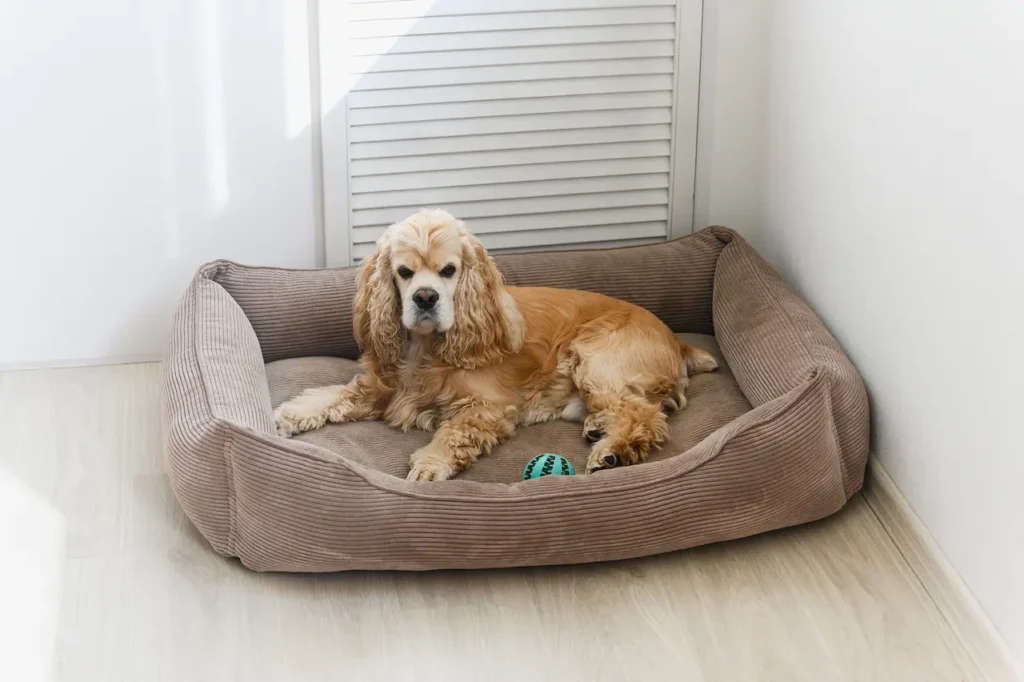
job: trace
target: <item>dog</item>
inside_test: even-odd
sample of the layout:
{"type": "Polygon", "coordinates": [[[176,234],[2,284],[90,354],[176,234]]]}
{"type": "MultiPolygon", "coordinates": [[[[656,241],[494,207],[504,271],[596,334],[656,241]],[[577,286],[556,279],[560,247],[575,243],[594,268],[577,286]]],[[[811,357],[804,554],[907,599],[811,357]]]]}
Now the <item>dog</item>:
{"type": "Polygon", "coordinates": [[[667,414],[684,407],[689,375],[718,368],[713,355],[679,341],[665,324],[644,308],[596,293],[572,290],[508,287],[491,257],[463,223],[443,210],[425,209],[388,228],[359,270],[353,310],[353,331],[362,351],[361,372],[347,384],[311,389],[277,407],[275,420],[279,435],[288,437],[332,423],[379,419],[403,430],[414,428],[435,431],[431,443],[411,454],[408,480],[439,481],[451,478],[514,434],[516,427],[560,419],[583,422],[583,437],[592,444],[586,467],[588,473],[641,462],[667,439],[667,414]]]}

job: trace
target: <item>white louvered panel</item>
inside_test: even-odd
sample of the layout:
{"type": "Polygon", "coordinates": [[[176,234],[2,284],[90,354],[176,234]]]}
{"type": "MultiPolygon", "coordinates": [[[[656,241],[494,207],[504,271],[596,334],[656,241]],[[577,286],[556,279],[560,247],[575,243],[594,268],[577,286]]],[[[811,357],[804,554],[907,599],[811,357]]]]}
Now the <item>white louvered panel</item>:
{"type": "Polygon", "coordinates": [[[330,67],[346,82],[345,145],[347,257],[355,261],[369,254],[386,226],[425,206],[440,206],[467,220],[488,248],[499,250],[644,243],[668,236],[673,192],[674,112],[677,106],[677,15],[683,2],[699,9],[699,0],[507,0],[492,3],[475,0],[348,0],[344,31],[347,59],[330,67]]]}
{"type": "Polygon", "coordinates": [[[625,158],[641,158],[667,155],[670,151],[669,140],[658,141],[584,145],[578,146],[544,147],[533,149],[490,151],[352,160],[351,172],[357,176],[401,173],[436,170],[478,168],[587,160],[603,160],[625,158]]]}
{"type": "Polygon", "coordinates": [[[426,88],[401,88],[392,90],[352,92],[349,97],[349,108],[353,110],[370,107],[402,107],[421,104],[491,102],[528,98],[532,99],[573,95],[628,93],[672,90],[673,79],[671,74],[658,74],[572,79],[555,78],[550,80],[445,86],[426,88]]]}
{"type": "Polygon", "coordinates": [[[578,194],[611,193],[631,190],[669,188],[669,173],[654,173],[607,177],[564,179],[556,183],[545,181],[532,181],[473,186],[428,188],[400,191],[389,191],[358,194],[353,197],[352,206],[354,210],[400,206],[447,206],[457,202],[486,201],[505,199],[532,199],[540,197],[559,196],[571,197],[578,194]]]}
{"type": "MultiPolygon", "coordinates": [[[[463,219],[474,219],[504,216],[610,208],[645,206],[658,206],[668,203],[668,189],[647,190],[627,191],[531,198],[527,201],[515,199],[505,200],[459,202],[449,202],[444,205],[446,209],[463,219]]],[[[378,209],[358,210],[353,212],[353,227],[385,226],[403,219],[418,209],[417,204],[378,209]]]]}
{"type": "Polygon", "coordinates": [[[544,131],[524,133],[509,133],[497,135],[475,135],[471,137],[456,137],[353,144],[350,150],[350,159],[392,157],[477,151],[487,151],[507,149],[538,149],[548,146],[577,146],[589,144],[601,144],[624,141],[671,140],[671,127],[667,124],[641,126],[623,126],[608,128],[544,131]]]}
{"type": "Polygon", "coordinates": [[[463,187],[473,185],[508,183],[530,180],[558,180],[571,178],[656,173],[669,171],[669,160],[663,156],[651,158],[527,165],[476,169],[469,169],[352,177],[351,190],[354,194],[370,192],[431,187],[463,187]]]}
{"type": "Polygon", "coordinates": [[[530,114],[597,111],[671,107],[671,91],[656,91],[562,97],[558,96],[471,102],[380,107],[353,110],[350,114],[349,123],[354,126],[392,123],[523,115],[530,114]]]}
{"type": "MultiPolygon", "coordinates": [[[[584,45],[525,47],[474,50],[465,55],[463,51],[408,54],[388,54],[376,56],[354,57],[350,62],[350,73],[360,74],[435,69],[464,68],[471,66],[497,66],[604,60],[609,52],[606,45],[584,45]]],[[[627,42],[615,44],[616,59],[634,59],[672,56],[673,44],[671,40],[627,42]]]]}
{"type": "MultiPolygon", "coordinates": [[[[672,6],[651,7],[644,3],[618,2],[622,7],[602,9],[559,11],[554,9],[560,6],[560,0],[552,0],[548,5],[552,10],[546,10],[489,14],[472,14],[411,18],[352,21],[351,35],[355,38],[394,37],[400,39],[405,36],[436,34],[457,34],[474,32],[524,30],[551,28],[640,24],[674,24],[676,10],[672,6]]],[[[501,6],[496,0],[477,0],[470,12],[478,10],[481,5],[501,6]]]]}
{"type": "MultiPolygon", "coordinates": [[[[544,28],[525,31],[492,31],[460,34],[459,39],[459,50],[510,47],[529,47],[545,45],[602,44],[648,40],[674,40],[674,30],[672,24],[632,24],[576,27],[570,28],[544,28]]],[[[390,38],[376,38],[354,39],[349,42],[349,53],[353,56],[439,52],[452,49],[452,38],[446,34],[403,36],[400,41],[390,38]]]]}
{"type": "Polygon", "coordinates": [[[534,131],[558,130],[656,124],[667,124],[671,122],[671,109],[663,107],[635,110],[587,111],[578,112],[509,116],[356,126],[351,127],[350,138],[352,143],[462,136],[529,132],[534,131]]]}
{"type": "MultiPolygon", "coordinates": [[[[636,207],[519,215],[478,218],[473,221],[473,232],[478,235],[494,233],[509,233],[570,227],[585,227],[589,225],[626,225],[643,222],[667,220],[667,208],[663,206],[636,207]]],[[[354,227],[353,231],[357,242],[365,242],[376,241],[387,225],[366,228],[354,227]]]]}
{"type": "Polygon", "coordinates": [[[673,59],[669,57],[658,58],[610,59],[574,62],[522,64],[491,66],[468,66],[460,68],[377,72],[372,72],[361,75],[352,87],[352,91],[376,90],[468,84],[542,80],[546,78],[582,78],[600,76],[665,74],[672,73],[673,59]]]}
{"type": "MultiPolygon", "coordinates": [[[[427,16],[448,16],[490,14],[558,9],[591,10],[601,8],[621,8],[636,3],[624,2],[620,0],[556,0],[505,0],[489,3],[478,0],[351,0],[350,20],[368,20],[388,18],[419,18],[427,16]]],[[[648,6],[674,6],[674,0],[648,0],[642,4],[648,6]]]]}
{"type": "MultiPolygon", "coordinates": [[[[664,240],[664,222],[658,222],[631,225],[625,239],[622,225],[602,225],[507,233],[480,234],[479,237],[485,247],[496,252],[509,250],[520,251],[544,250],[550,247],[561,246],[571,248],[577,248],[589,246],[604,246],[619,242],[635,243],[642,239],[644,244],[664,240]]],[[[354,246],[353,252],[355,260],[360,260],[371,254],[375,248],[375,243],[359,243],[354,246]]]]}

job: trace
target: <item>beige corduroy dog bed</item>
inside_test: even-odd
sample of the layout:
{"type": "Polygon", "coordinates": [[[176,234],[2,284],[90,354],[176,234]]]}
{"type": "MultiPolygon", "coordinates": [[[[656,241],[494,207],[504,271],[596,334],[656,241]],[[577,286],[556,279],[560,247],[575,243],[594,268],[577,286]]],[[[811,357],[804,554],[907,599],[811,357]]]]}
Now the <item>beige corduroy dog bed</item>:
{"type": "Polygon", "coordinates": [[[593,290],[647,307],[690,343],[712,351],[722,364],[719,372],[692,377],[688,407],[672,416],[670,440],[646,463],[591,475],[551,476],[520,483],[520,472],[530,458],[544,452],[561,453],[581,471],[589,450],[577,424],[559,421],[525,428],[455,480],[437,483],[404,481],[409,454],[429,440],[429,433],[403,434],[378,421],[333,425],[286,440],[275,435],[272,408],[305,388],[346,381],[356,370],[357,347],[350,327],[355,268],[307,271],[249,267],[221,260],[202,267],[183,298],[175,319],[165,370],[166,455],[173,489],[189,517],[215,550],[257,570],[299,571],[472,568],[587,562],[641,556],[739,537],[818,519],[836,511],[861,487],[868,447],[868,407],[862,381],[840,347],[814,314],[744,240],[725,228],[711,228],[669,243],[621,249],[502,256],[496,259],[509,284],[593,290]]]}

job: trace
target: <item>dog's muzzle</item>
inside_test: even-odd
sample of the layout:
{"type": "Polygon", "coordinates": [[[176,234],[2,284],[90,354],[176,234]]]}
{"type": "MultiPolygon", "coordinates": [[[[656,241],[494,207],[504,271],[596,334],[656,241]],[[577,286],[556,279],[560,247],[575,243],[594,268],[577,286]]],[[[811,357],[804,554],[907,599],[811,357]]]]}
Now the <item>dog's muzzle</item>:
{"type": "Polygon", "coordinates": [[[412,296],[413,301],[417,307],[421,312],[433,311],[439,298],[438,292],[433,289],[424,287],[417,290],[412,296]]]}

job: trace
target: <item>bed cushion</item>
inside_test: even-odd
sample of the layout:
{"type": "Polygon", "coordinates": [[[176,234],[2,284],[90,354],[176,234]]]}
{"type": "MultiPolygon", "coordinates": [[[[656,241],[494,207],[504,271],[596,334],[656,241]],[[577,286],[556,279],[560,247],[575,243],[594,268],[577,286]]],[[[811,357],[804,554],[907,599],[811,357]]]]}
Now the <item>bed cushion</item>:
{"type": "Polygon", "coordinates": [[[351,333],[354,268],[309,271],[255,268],[220,260],[201,267],[179,306],[165,365],[164,407],[167,463],[173,489],[189,517],[215,550],[257,570],[308,571],[465,568],[585,562],[633,557],[735,538],[820,518],[836,511],[861,487],[867,453],[868,415],[861,377],[815,315],[747,243],[726,228],[709,228],[691,236],[658,245],[621,249],[503,256],[496,259],[510,284],[583,288],[645,305],[690,343],[711,350],[723,363],[722,372],[693,378],[687,408],[672,417],[669,442],[646,463],[591,475],[519,481],[523,464],[538,452],[560,452],[580,469],[588,451],[577,424],[557,422],[528,427],[451,482],[404,481],[409,454],[430,438],[423,432],[404,434],[377,422],[335,425],[285,441],[273,432],[272,407],[306,387],[347,380],[355,370],[358,350],[351,333]]]}
{"type": "MultiPolygon", "coordinates": [[[[689,449],[720,427],[751,409],[711,335],[679,334],[687,343],[708,350],[722,363],[718,372],[693,376],[688,392],[688,408],[669,417],[670,434],[668,447],[652,452],[649,461],[655,461],[689,449]]],[[[509,483],[519,482],[526,463],[538,454],[549,452],[561,454],[570,460],[577,471],[584,471],[590,447],[582,437],[582,425],[559,420],[518,429],[515,438],[498,446],[490,455],[481,458],[459,477],[464,480],[509,483]]],[[[293,439],[316,445],[350,458],[390,475],[404,478],[408,471],[409,455],[416,449],[427,444],[433,434],[421,431],[404,432],[377,421],[330,425],[298,435],[293,439]]],[[[310,357],[274,361],[265,365],[273,408],[306,389],[332,383],[345,383],[355,375],[359,363],[344,358],[310,357]]]]}

